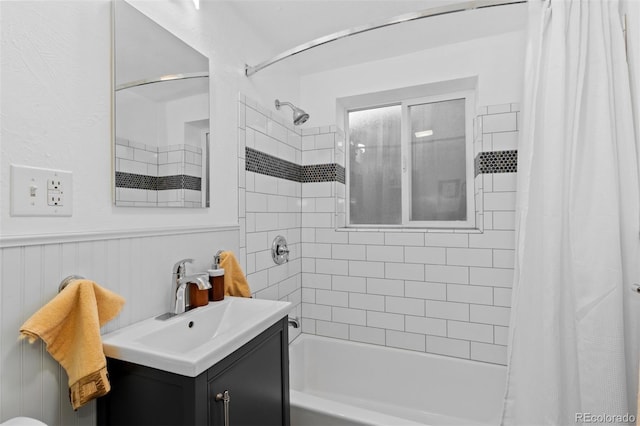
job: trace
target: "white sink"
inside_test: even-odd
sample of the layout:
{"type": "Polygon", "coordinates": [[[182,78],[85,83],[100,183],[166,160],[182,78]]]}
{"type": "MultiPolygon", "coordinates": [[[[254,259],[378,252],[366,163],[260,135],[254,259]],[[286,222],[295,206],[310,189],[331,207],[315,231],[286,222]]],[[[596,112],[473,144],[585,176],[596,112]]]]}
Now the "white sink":
{"type": "Polygon", "coordinates": [[[164,320],[150,318],[115,331],[102,336],[104,353],[109,357],[191,377],[195,377],[245,344],[288,314],[291,308],[291,302],[231,297],[227,297],[221,302],[211,302],[207,305],[164,320]]]}

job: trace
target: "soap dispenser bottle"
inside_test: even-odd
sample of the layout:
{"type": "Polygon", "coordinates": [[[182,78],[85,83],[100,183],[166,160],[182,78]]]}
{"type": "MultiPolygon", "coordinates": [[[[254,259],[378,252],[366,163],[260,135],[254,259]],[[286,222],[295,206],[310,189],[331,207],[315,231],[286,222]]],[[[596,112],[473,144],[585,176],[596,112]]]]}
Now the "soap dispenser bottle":
{"type": "Polygon", "coordinates": [[[224,269],[220,267],[220,255],[223,251],[218,251],[214,257],[212,268],[208,270],[209,277],[209,281],[211,285],[211,289],[209,289],[209,301],[220,301],[224,299],[225,290],[224,285],[224,269]]]}
{"type": "Polygon", "coordinates": [[[208,292],[211,290],[200,290],[196,283],[188,283],[189,291],[189,301],[190,309],[198,307],[205,306],[209,303],[208,292]]]}

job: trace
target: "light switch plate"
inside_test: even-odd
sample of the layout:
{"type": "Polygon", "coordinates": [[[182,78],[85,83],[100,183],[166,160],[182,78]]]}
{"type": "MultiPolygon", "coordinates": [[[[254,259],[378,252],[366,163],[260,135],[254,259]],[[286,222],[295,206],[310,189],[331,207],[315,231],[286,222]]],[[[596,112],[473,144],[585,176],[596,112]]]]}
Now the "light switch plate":
{"type": "Polygon", "coordinates": [[[11,164],[11,216],[72,216],[72,173],[68,171],[31,167],[11,164]]]}

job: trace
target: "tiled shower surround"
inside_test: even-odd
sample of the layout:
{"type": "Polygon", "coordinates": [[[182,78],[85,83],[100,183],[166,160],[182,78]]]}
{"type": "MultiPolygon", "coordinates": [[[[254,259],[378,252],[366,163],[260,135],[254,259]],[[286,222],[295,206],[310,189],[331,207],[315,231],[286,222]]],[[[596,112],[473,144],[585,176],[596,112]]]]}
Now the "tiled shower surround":
{"type": "MultiPolygon", "coordinates": [[[[286,126],[282,120],[272,119],[268,110],[241,95],[238,107],[239,207],[240,239],[239,259],[247,276],[254,298],[291,301],[294,307],[290,315],[301,318],[301,205],[300,201],[302,186],[298,178],[300,174],[299,166],[301,158],[301,135],[291,126],[286,126]],[[273,262],[270,249],[274,238],[280,234],[286,238],[290,252],[288,263],[277,265],[273,262]],[[274,176],[266,175],[269,169],[274,176]]],[[[300,333],[301,329],[290,329],[290,341],[300,333]]]]}
{"type": "Polygon", "coordinates": [[[199,207],[202,202],[202,149],[198,147],[184,144],[161,147],[150,146],[117,137],[115,158],[116,163],[115,172],[116,201],[119,206],[160,206],[169,207],[178,206],[199,207]]]}
{"type": "Polygon", "coordinates": [[[344,133],[334,126],[300,130],[242,96],[239,103],[239,123],[241,255],[246,254],[245,267],[256,296],[292,300],[296,306],[293,315],[302,315],[302,332],[506,365],[507,332],[513,275],[516,173],[519,106],[515,103],[480,108],[475,121],[474,155],[476,159],[476,228],[471,230],[346,228],[344,169],[344,133]],[[272,262],[270,252],[271,241],[278,233],[286,236],[293,252],[289,264],[277,266],[272,262]],[[310,168],[324,172],[305,178],[296,173],[310,168]],[[279,159],[291,163],[282,175],[279,159]]]}

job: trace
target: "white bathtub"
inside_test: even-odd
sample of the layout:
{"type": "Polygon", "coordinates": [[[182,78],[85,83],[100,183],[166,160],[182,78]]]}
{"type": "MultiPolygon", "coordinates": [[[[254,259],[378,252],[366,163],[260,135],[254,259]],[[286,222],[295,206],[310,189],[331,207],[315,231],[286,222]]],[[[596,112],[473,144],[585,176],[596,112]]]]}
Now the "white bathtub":
{"type": "Polygon", "coordinates": [[[291,426],[404,425],[498,425],[504,389],[506,368],[501,366],[404,350],[346,341],[303,334],[290,345],[291,426]]]}

